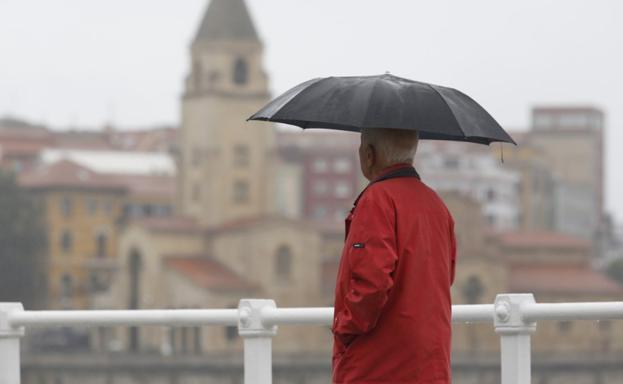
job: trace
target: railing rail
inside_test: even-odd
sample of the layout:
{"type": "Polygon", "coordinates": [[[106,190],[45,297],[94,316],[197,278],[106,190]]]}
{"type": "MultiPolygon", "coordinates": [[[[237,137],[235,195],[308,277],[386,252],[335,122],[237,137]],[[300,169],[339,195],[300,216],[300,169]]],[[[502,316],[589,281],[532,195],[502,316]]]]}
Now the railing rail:
{"type": "MultiPolygon", "coordinates": [[[[112,326],[125,325],[129,326],[148,325],[183,326],[217,325],[238,326],[239,334],[244,340],[244,375],[246,384],[272,384],[272,337],[276,334],[278,325],[332,325],[333,308],[277,308],[274,301],[261,299],[242,299],[237,309],[191,309],[145,310],[31,311],[24,311],[20,303],[0,303],[0,384],[20,384],[20,361],[19,342],[24,333],[24,327],[57,326],[112,326]]],[[[502,294],[497,296],[494,304],[466,305],[454,305],[452,309],[452,321],[456,323],[475,322],[492,322],[501,342],[501,372],[502,384],[529,384],[531,379],[530,342],[531,335],[536,329],[536,320],[590,320],[623,319],[623,302],[555,303],[536,303],[532,294],[502,294]]]]}

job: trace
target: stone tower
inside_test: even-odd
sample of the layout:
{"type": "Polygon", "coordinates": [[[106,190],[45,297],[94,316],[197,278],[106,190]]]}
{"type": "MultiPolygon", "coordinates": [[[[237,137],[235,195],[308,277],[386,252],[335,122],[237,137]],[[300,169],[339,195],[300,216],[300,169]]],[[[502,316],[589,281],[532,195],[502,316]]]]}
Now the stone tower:
{"type": "Polygon", "coordinates": [[[180,213],[196,218],[204,227],[213,227],[235,220],[264,215],[272,211],[273,181],[272,157],[274,153],[275,133],[273,126],[245,121],[249,116],[269,102],[268,80],[262,65],[263,45],[259,39],[244,0],[211,0],[191,47],[191,69],[186,81],[182,104],[182,122],[179,140],[179,182],[178,201],[180,213]]]}

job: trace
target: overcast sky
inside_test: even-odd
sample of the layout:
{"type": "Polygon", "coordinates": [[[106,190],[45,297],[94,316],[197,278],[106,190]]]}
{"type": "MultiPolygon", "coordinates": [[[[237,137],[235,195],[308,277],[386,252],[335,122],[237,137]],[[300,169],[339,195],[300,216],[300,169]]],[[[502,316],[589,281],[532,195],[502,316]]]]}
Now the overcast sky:
{"type": "MultiPolygon", "coordinates": [[[[247,0],[260,34],[266,45],[265,65],[271,77],[271,87],[275,94],[312,77],[333,75],[378,74],[390,71],[396,75],[458,88],[480,101],[505,128],[520,129],[528,127],[530,108],[538,104],[587,104],[603,108],[607,114],[607,205],[623,220],[623,151],[615,144],[623,141],[623,0],[525,0],[519,1],[479,0],[429,1],[405,0],[247,0]]],[[[188,47],[207,4],[204,0],[0,0],[0,115],[13,115],[58,127],[76,126],[97,128],[109,120],[119,126],[131,128],[159,124],[176,124],[179,120],[179,96],[188,65],[188,47]]]]}

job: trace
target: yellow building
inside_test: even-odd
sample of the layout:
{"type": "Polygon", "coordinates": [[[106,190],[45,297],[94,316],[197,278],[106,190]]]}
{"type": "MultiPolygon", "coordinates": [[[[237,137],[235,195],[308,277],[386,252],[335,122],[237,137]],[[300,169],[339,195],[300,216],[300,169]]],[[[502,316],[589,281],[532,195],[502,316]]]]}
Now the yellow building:
{"type": "Polygon", "coordinates": [[[36,197],[44,207],[44,217],[48,241],[48,283],[47,302],[49,308],[66,308],[83,309],[92,307],[94,295],[108,289],[118,254],[119,233],[124,223],[133,218],[156,216],[167,216],[172,214],[175,191],[174,177],[168,176],[110,174],[99,173],[69,160],[62,160],[18,174],[18,183],[36,197]]]}
{"type": "Polygon", "coordinates": [[[87,308],[92,294],[106,287],[105,272],[114,265],[113,260],[116,254],[118,231],[116,224],[122,214],[123,199],[126,192],[126,187],[110,178],[99,174],[70,161],[61,161],[19,175],[19,184],[39,198],[44,207],[48,241],[48,307],[53,308],[87,308]]]}

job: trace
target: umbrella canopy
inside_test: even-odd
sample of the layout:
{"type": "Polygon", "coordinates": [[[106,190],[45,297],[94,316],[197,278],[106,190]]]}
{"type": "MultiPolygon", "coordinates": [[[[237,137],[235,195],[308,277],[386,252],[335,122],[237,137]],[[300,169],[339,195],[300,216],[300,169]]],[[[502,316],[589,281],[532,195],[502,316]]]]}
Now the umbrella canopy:
{"type": "Polygon", "coordinates": [[[463,141],[484,144],[494,142],[506,142],[516,144],[513,140],[485,109],[468,96],[454,89],[384,74],[377,76],[343,77],[333,77],[313,79],[298,85],[278,97],[248,119],[251,120],[270,121],[294,125],[304,128],[324,128],[359,132],[363,128],[385,128],[418,130],[420,139],[463,141]]]}

